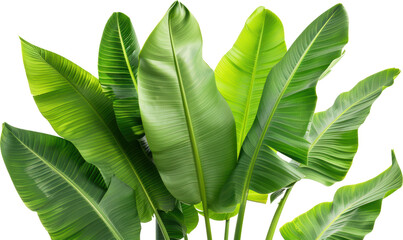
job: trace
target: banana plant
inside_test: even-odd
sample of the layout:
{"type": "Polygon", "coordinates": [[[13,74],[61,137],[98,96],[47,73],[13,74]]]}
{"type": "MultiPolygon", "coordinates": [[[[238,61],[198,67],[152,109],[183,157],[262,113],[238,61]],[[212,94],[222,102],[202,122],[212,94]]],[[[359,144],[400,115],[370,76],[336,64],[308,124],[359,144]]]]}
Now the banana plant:
{"type": "MultiPolygon", "coordinates": [[[[369,114],[372,105],[385,89],[393,84],[400,71],[392,68],[378,72],[357,83],[350,91],[340,94],[330,108],[322,112],[315,112],[317,98],[316,87],[318,81],[326,77],[344,54],[343,49],[348,41],[348,16],[343,6],[338,4],[323,13],[310,24],[287,50],[282,22],[274,13],[260,6],[250,15],[233,46],[223,57],[214,70],[203,60],[201,30],[195,17],[182,3],[175,1],[152,32],[143,46],[139,44],[131,19],[123,13],[117,12],[112,14],[105,26],[99,49],[97,78],[64,57],[34,45],[21,38],[23,60],[30,89],[39,110],[60,137],[19,129],[4,122],[0,142],[3,159],[18,194],[29,209],[36,212],[52,239],[111,239],[125,240],[140,239],[141,223],[149,222],[154,216],[156,223],[156,240],[189,239],[188,235],[198,226],[199,215],[204,218],[207,240],[213,239],[211,219],[225,222],[225,240],[229,237],[230,218],[237,216],[234,240],[241,239],[247,200],[265,204],[270,193],[270,202],[281,198],[265,239],[272,240],[283,209],[293,187],[302,179],[310,179],[328,186],[343,180],[350,168],[358,147],[358,130],[369,114]]],[[[285,240],[298,239],[362,239],[371,231],[380,212],[383,199],[402,186],[402,174],[395,155],[392,150],[392,166],[378,176],[364,183],[342,187],[336,192],[333,202],[321,203],[280,228],[280,232],[285,240]]]]}

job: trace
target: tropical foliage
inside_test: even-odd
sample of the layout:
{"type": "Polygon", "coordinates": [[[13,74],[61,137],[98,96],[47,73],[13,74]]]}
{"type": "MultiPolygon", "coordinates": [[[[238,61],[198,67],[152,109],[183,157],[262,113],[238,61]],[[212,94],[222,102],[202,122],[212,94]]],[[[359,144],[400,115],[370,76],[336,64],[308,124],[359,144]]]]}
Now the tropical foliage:
{"type": "MultiPolygon", "coordinates": [[[[31,92],[40,111],[60,137],[19,129],[4,122],[1,138],[1,152],[11,178],[19,195],[29,209],[37,212],[41,221],[52,239],[114,239],[125,240],[140,239],[141,224],[156,218],[156,239],[188,239],[188,234],[197,227],[200,214],[205,222],[207,239],[212,239],[210,219],[226,221],[224,239],[228,239],[229,219],[237,215],[235,239],[240,239],[247,200],[266,203],[269,193],[271,201],[281,198],[266,238],[272,240],[282,211],[293,187],[302,179],[310,179],[329,186],[345,178],[358,148],[358,129],[367,117],[374,102],[387,87],[391,86],[400,71],[396,69],[388,69],[374,74],[357,83],[350,91],[340,94],[328,110],[315,113],[317,82],[326,76],[343,55],[343,49],[348,41],[348,17],[341,3],[326,11],[312,22],[287,50],[282,22],[274,13],[262,7],[257,8],[247,20],[237,40],[213,71],[203,59],[201,31],[195,18],[183,4],[175,2],[152,32],[143,46],[138,43],[130,18],[122,13],[113,13],[105,27],[99,50],[98,78],[61,56],[21,39],[23,59],[31,92]]],[[[376,177],[364,183],[342,187],[335,194],[333,202],[321,203],[279,229],[285,240],[306,239],[362,239],[371,231],[380,212],[383,199],[402,186],[402,173],[392,150],[392,166],[376,177]]]]}

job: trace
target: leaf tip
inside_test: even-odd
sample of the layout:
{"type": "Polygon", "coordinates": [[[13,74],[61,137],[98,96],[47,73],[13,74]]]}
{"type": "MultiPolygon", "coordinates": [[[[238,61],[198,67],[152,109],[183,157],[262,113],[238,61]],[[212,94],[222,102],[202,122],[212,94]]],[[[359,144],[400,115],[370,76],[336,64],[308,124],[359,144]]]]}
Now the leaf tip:
{"type": "Polygon", "coordinates": [[[10,125],[6,122],[5,121],[2,125],[2,130],[7,129],[9,130],[13,127],[10,125]]]}
{"type": "Polygon", "coordinates": [[[391,152],[392,157],[392,161],[393,163],[396,162],[397,162],[397,161],[394,149],[392,149],[391,152]]]}
{"type": "Polygon", "coordinates": [[[336,11],[340,11],[345,9],[343,4],[341,3],[339,3],[333,6],[335,12],[336,11]]]}
{"type": "Polygon", "coordinates": [[[397,68],[393,68],[394,72],[393,80],[397,78],[396,77],[401,73],[401,70],[397,68]]]}
{"type": "Polygon", "coordinates": [[[23,53],[25,49],[28,48],[33,49],[37,48],[37,47],[26,40],[24,38],[20,37],[19,36],[20,40],[23,53]]]}
{"type": "Polygon", "coordinates": [[[173,17],[185,15],[188,13],[188,10],[184,4],[179,1],[175,1],[171,6],[168,11],[170,16],[171,14],[173,17]]]}

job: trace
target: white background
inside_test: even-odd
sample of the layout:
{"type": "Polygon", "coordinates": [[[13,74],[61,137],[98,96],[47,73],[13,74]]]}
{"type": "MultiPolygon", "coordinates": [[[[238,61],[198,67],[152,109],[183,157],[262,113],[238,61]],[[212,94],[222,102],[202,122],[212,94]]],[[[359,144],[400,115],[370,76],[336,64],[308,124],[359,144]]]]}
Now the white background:
{"type": "MultiPolygon", "coordinates": [[[[148,35],[159,21],[172,2],[151,0],[143,1],[63,1],[25,1],[2,1],[0,8],[0,40],[1,44],[0,67],[0,121],[9,123],[17,127],[48,133],[55,134],[51,127],[38,111],[30,94],[23,66],[18,35],[36,45],[53,51],[71,60],[97,76],[97,58],[100,39],[107,19],[115,11],[120,11],[130,16],[141,45],[145,42],[148,35]]],[[[231,47],[243,27],[245,21],[255,8],[262,5],[276,13],[284,23],[287,46],[291,44],[307,25],[324,11],[340,1],[344,4],[350,16],[350,40],[344,57],[327,77],[318,84],[318,110],[323,110],[329,107],[339,93],[348,90],[365,77],[386,68],[394,67],[403,68],[403,5],[400,0],[389,1],[347,0],[306,0],[302,1],[266,0],[231,1],[207,0],[199,1],[183,0],[199,22],[204,40],[204,58],[213,69],[220,59],[231,47]]],[[[314,182],[305,180],[298,183],[291,194],[279,223],[280,226],[319,203],[332,200],[333,194],[340,186],[361,182],[376,176],[390,165],[390,151],[393,147],[403,166],[403,76],[399,76],[392,87],[386,90],[373,106],[371,113],[359,131],[359,140],[360,146],[351,169],[345,180],[328,188],[314,182]]],[[[21,201],[14,188],[2,161],[0,161],[0,239],[11,240],[29,239],[34,240],[50,239],[35,213],[28,210],[21,201]]],[[[366,237],[367,240],[395,240],[402,239],[403,193],[402,189],[384,200],[382,211],[375,225],[375,230],[366,237]]],[[[244,239],[264,239],[273,213],[278,203],[265,205],[248,203],[243,233],[244,239]]],[[[143,224],[142,239],[154,239],[154,223],[143,224]]],[[[205,239],[203,218],[201,218],[197,229],[190,235],[190,239],[205,239]]],[[[213,233],[216,239],[223,239],[224,222],[213,222],[213,233]]],[[[235,225],[234,218],[231,223],[232,233],[235,225]]],[[[278,232],[274,239],[282,239],[278,232]]]]}

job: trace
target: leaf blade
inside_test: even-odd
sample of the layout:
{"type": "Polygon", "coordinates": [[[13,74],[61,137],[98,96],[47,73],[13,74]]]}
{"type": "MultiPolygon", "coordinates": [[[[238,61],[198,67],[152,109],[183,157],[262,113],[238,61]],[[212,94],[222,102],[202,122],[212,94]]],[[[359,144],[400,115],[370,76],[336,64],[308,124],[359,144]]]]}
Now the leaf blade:
{"type": "Polygon", "coordinates": [[[311,143],[308,152],[308,165],[301,165],[301,171],[305,174],[307,178],[318,181],[326,185],[331,185],[337,181],[343,180],[351,165],[355,154],[358,148],[358,129],[365,120],[369,113],[372,105],[382,92],[386,88],[392,85],[394,80],[401,71],[397,69],[388,69],[372,75],[361,81],[353,88],[349,91],[339,95],[334,104],[330,108],[323,112],[315,113],[309,134],[306,139],[311,143]]]}
{"type": "Polygon", "coordinates": [[[1,148],[4,161],[15,186],[20,196],[28,208],[37,212],[43,224],[53,239],[95,239],[99,238],[106,239],[123,239],[127,238],[140,239],[140,223],[136,209],[134,191],[116,179],[112,181],[108,191],[101,175],[95,167],[85,162],[79,153],[71,143],[63,139],[48,135],[19,129],[4,123],[1,140],[1,148]],[[111,208],[110,204],[104,204],[105,200],[123,208],[111,208]],[[108,197],[111,191],[114,191],[114,198],[108,197]],[[121,218],[115,218],[116,213],[121,218]]]}
{"type": "Polygon", "coordinates": [[[220,61],[215,70],[217,86],[223,96],[229,104],[235,119],[237,132],[237,148],[239,153],[243,142],[255,118],[265,82],[268,74],[272,68],[284,55],[286,51],[283,26],[279,18],[273,13],[263,7],[258,7],[247,20],[237,40],[233,46],[220,61]]]}
{"type": "Polygon", "coordinates": [[[376,219],[380,212],[383,199],[401,187],[402,183],[402,173],[392,150],[392,166],[376,177],[363,183],[342,187],[336,191],[333,202],[319,204],[307,212],[301,215],[283,226],[280,231],[285,240],[298,239],[304,240],[337,239],[363,239],[365,235],[371,232],[376,219]]]}
{"type": "Polygon", "coordinates": [[[163,185],[156,169],[143,153],[139,143],[134,141],[129,143],[124,139],[117,126],[114,115],[111,101],[105,96],[97,79],[87,72],[68,60],[52,52],[42,49],[22,40],[23,59],[31,91],[37,105],[43,116],[47,119],[58,134],[72,142],[80,152],[86,161],[97,166],[108,183],[113,174],[136,191],[136,195],[138,211],[142,221],[150,221],[152,215],[157,212],[157,208],[169,210],[173,207],[174,200],[163,185]]]}
{"type": "Polygon", "coordinates": [[[124,14],[116,11],[109,19],[106,25],[103,33],[99,51],[98,64],[99,80],[102,86],[104,92],[113,102],[117,123],[123,135],[130,141],[140,138],[144,135],[138,102],[137,85],[138,56],[140,51],[140,47],[133,27],[130,18],[124,14]]]}
{"type": "MultiPolygon", "coordinates": [[[[323,72],[327,70],[334,59],[340,57],[342,49],[348,40],[348,34],[347,15],[342,5],[338,4],[325,12],[313,21],[300,35],[277,65],[270,72],[266,80],[256,118],[243,144],[238,164],[235,170],[238,174],[232,174],[222,191],[227,191],[232,188],[234,197],[230,198],[227,194],[221,194],[219,206],[223,208],[233,207],[242,200],[243,203],[250,187],[255,165],[259,159],[276,159],[273,153],[268,153],[267,146],[288,156],[297,161],[306,162],[309,143],[304,138],[309,123],[312,117],[316,103],[316,94],[315,90],[316,84],[323,72]]],[[[296,179],[302,175],[298,170],[290,170],[296,179]]],[[[294,167],[287,163],[282,165],[285,172],[294,167]]],[[[292,183],[288,182],[284,187],[292,183]]]]}
{"type": "Polygon", "coordinates": [[[217,90],[214,79],[214,73],[204,61],[201,55],[202,40],[198,23],[187,9],[180,2],[175,2],[148,38],[140,54],[139,85],[139,95],[142,119],[148,142],[156,165],[166,186],[177,199],[188,204],[196,204],[206,198],[209,204],[213,202],[220,188],[236,162],[236,141],[235,124],[228,105],[217,90]]]}

